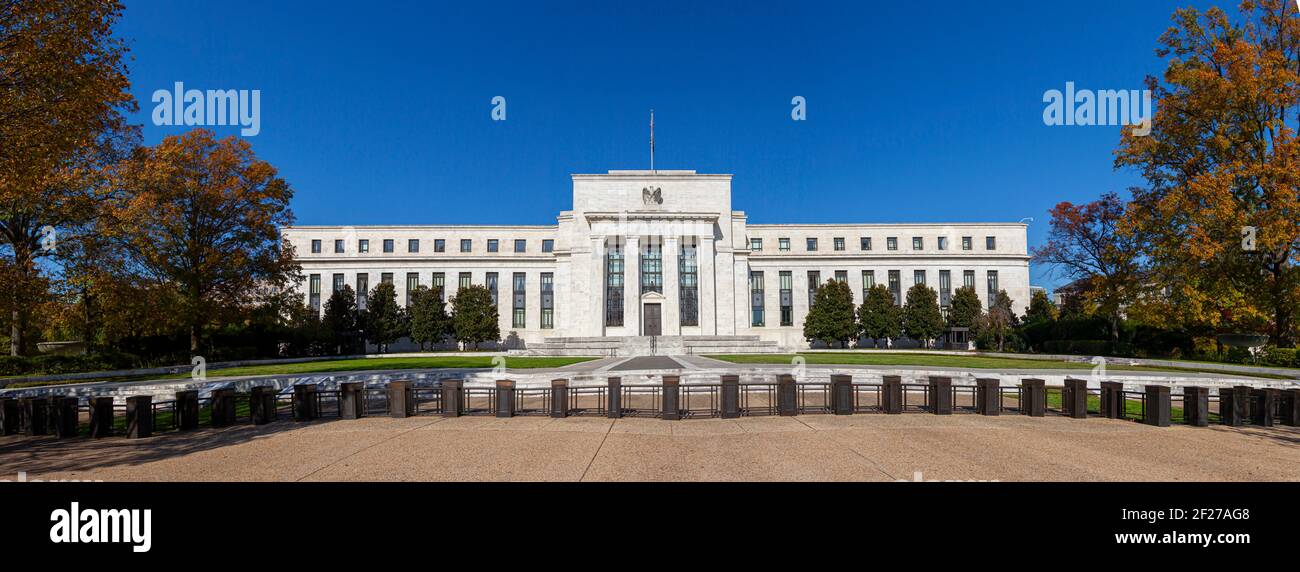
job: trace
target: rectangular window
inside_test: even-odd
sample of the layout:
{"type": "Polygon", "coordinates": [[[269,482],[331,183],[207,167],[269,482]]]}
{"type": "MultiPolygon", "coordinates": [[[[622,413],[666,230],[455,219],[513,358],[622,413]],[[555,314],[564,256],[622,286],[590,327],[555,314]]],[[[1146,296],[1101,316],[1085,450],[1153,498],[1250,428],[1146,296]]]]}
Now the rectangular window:
{"type": "Polygon", "coordinates": [[[526,299],[525,294],[526,273],[513,273],[512,279],[513,305],[513,312],[512,327],[519,328],[524,328],[526,321],[526,299]]]}
{"type": "Polygon", "coordinates": [[[496,239],[487,239],[487,252],[491,253],[495,253],[499,251],[499,241],[496,239]]]}
{"type": "Polygon", "coordinates": [[[493,306],[498,305],[498,281],[499,283],[498,273],[494,272],[488,272],[485,276],[485,285],[489,290],[493,306]]]}
{"type": "Polygon", "coordinates": [[[335,273],[332,277],[332,293],[341,291],[345,285],[344,274],[339,273],[335,273]]]}
{"type": "Polygon", "coordinates": [[[431,287],[434,291],[438,292],[440,299],[446,301],[446,296],[445,273],[441,272],[436,272],[432,274],[431,287]]]}
{"type": "Polygon", "coordinates": [[[419,285],[418,273],[411,272],[413,273],[407,273],[406,278],[405,306],[409,308],[411,305],[412,297],[419,285]]]}
{"type": "Polygon", "coordinates": [[[382,248],[384,253],[394,253],[394,239],[384,239],[382,243],[382,248]]]}
{"type": "Polygon", "coordinates": [[[661,245],[647,241],[642,251],[640,263],[641,279],[641,294],[652,292],[663,293],[662,260],[661,245]]]}
{"type": "Polygon", "coordinates": [[[872,250],[872,241],[871,237],[860,237],[860,250],[864,251],[868,251],[872,250]]]}
{"type": "Polygon", "coordinates": [[[321,276],[318,274],[311,274],[309,281],[309,304],[314,312],[319,312],[321,305],[321,276]]]}
{"type": "Polygon", "coordinates": [[[926,284],[926,270],[914,270],[914,284],[926,284]]]}
{"type": "Polygon", "coordinates": [[[949,270],[939,270],[939,300],[941,308],[947,308],[951,303],[951,274],[949,270]]]}
{"type": "Polygon", "coordinates": [[[434,239],[434,253],[441,253],[445,252],[445,239],[434,239]]]}
{"type": "Polygon", "coordinates": [[[865,302],[867,298],[869,290],[874,287],[875,283],[874,274],[874,270],[862,270],[862,291],[863,295],[862,298],[865,302]]]}
{"type": "Polygon", "coordinates": [[[835,279],[843,284],[847,284],[847,270],[836,270],[835,273],[835,279]]]}
{"type": "Polygon", "coordinates": [[[751,271],[750,276],[750,284],[752,311],[752,327],[760,327],[764,326],[764,295],[763,272],[759,271],[751,271]]]}
{"type": "Polygon", "coordinates": [[[360,239],[358,242],[358,253],[369,253],[369,239],[360,239]]]}
{"type": "Polygon", "coordinates": [[[408,239],[408,253],[420,253],[420,241],[417,239],[408,239]]]}
{"type": "Polygon", "coordinates": [[[472,239],[460,239],[460,252],[464,253],[468,253],[472,252],[472,239]]]}
{"type": "Polygon", "coordinates": [[[792,272],[788,271],[780,271],[779,276],[780,326],[793,326],[793,314],[792,299],[793,285],[792,272]]]}
{"type": "Polygon", "coordinates": [[[901,285],[900,270],[890,270],[888,273],[888,287],[893,299],[894,304],[897,306],[901,306],[901,285]]]}
{"type": "Polygon", "coordinates": [[[818,247],[818,238],[806,238],[806,250],[809,252],[813,252],[817,251],[818,247]]]}
{"type": "Polygon", "coordinates": [[[987,275],[988,305],[991,309],[995,303],[999,292],[998,275],[998,271],[994,270],[988,270],[987,275]]]}
{"type": "Polygon", "coordinates": [[[779,251],[784,252],[789,252],[791,247],[789,238],[778,238],[778,245],[779,251]]]}
{"type": "Polygon", "coordinates": [[[464,289],[469,288],[472,284],[472,273],[468,272],[460,272],[458,276],[458,289],[464,289]]]}
{"type": "Polygon", "coordinates": [[[543,239],[542,242],[542,253],[549,253],[553,252],[554,248],[554,239],[543,239]]]}
{"type": "Polygon", "coordinates": [[[344,244],[346,242],[342,239],[334,239],[334,253],[345,253],[345,248],[344,244]]]}
{"type": "Polygon", "coordinates": [[[389,272],[381,273],[381,283],[393,284],[393,273],[389,272]]]}
{"type": "Polygon", "coordinates": [[[965,270],[963,273],[963,287],[975,288],[975,272],[972,270],[965,270]]]}
{"type": "Polygon", "coordinates": [[[943,236],[937,238],[937,246],[938,250],[943,251],[947,250],[948,246],[948,241],[947,237],[941,237],[943,236]]]}
{"type": "Polygon", "coordinates": [[[698,248],[692,239],[685,239],[682,243],[678,261],[679,273],[679,313],[681,326],[699,326],[698,285],[698,248]]]}
{"type": "Polygon", "coordinates": [[[968,236],[963,236],[961,243],[961,249],[964,251],[968,251],[972,250],[972,237],[968,236]]]}
{"type": "Polygon", "coordinates": [[[923,237],[912,237],[912,250],[924,250],[923,241],[923,237]]]}
{"type": "Polygon", "coordinates": [[[554,307],[553,284],[553,273],[546,272],[540,274],[541,298],[541,320],[540,327],[543,329],[554,329],[554,307]]]}
{"type": "Polygon", "coordinates": [[[807,275],[808,279],[808,306],[811,308],[815,300],[816,292],[820,285],[820,271],[808,271],[807,275]]]}
{"type": "Polygon", "coordinates": [[[894,251],[898,250],[897,237],[887,237],[887,250],[894,251]]]}
{"type": "Polygon", "coordinates": [[[762,238],[750,238],[750,250],[754,252],[758,252],[762,251],[762,238]]]}
{"type": "Polygon", "coordinates": [[[321,240],[317,239],[312,239],[310,248],[312,254],[317,254],[321,253],[321,240]]]}
{"type": "Polygon", "coordinates": [[[357,308],[361,310],[365,309],[368,298],[369,282],[369,278],[368,274],[362,273],[357,275],[356,284],[357,308]]]}
{"type": "Polygon", "coordinates": [[[527,241],[524,239],[516,239],[514,242],[514,252],[519,253],[525,253],[527,241]]]}
{"type": "Polygon", "coordinates": [[[992,236],[986,236],[986,250],[996,250],[996,237],[992,236]]]}
{"type": "Polygon", "coordinates": [[[834,237],[833,240],[833,245],[834,251],[845,251],[846,249],[845,239],[842,237],[834,237]]]}
{"type": "Polygon", "coordinates": [[[624,323],[623,299],[624,289],[624,268],[623,245],[616,240],[609,245],[606,254],[606,291],[605,326],[610,327],[621,327],[624,323]]]}

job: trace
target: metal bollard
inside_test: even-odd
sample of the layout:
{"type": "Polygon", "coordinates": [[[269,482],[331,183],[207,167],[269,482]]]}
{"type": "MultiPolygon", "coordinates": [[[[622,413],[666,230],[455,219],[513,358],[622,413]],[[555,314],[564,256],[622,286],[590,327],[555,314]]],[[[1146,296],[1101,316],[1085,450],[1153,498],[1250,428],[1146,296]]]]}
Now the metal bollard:
{"type": "Polygon", "coordinates": [[[464,407],[462,387],[463,380],[442,380],[440,386],[442,397],[443,417],[458,417],[462,415],[464,411],[464,407]]]}
{"type": "Polygon", "coordinates": [[[1248,421],[1250,406],[1250,386],[1235,386],[1231,388],[1219,388],[1220,406],[1220,419],[1222,424],[1232,426],[1242,426],[1248,421]]]}
{"type": "Polygon", "coordinates": [[[1284,425],[1291,426],[1300,426],[1300,389],[1287,389],[1282,392],[1281,400],[1282,402],[1282,414],[1279,421],[1284,425]]]}
{"type": "Polygon", "coordinates": [[[78,398],[68,396],[52,397],[51,420],[51,425],[57,438],[64,438],[77,437],[79,430],[79,423],[78,398]]]}
{"type": "Polygon", "coordinates": [[[294,421],[303,422],[315,419],[320,417],[317,384],[299,384],[294,386],[293,395],[293,417],[294,421]]]}
{"type": "Polygon", "coordinates": [[[397,418],[405,418],[415,415],[415,404],[412,398],[412,391],[413,385],[411,381],[402,380],[389,382],[388,387],[389,411],[390,417],[397,418]]]}
{"type": "Polygon", "coordinates": [[[1144,423],[1150,425],[1161,427],[1169,427],[1171,420],[1171,406],[1170,387],[1165,385],[1146,385],[1145,389],[1146,401],[1144,411],[1144,423]]]}
{"type": "Polygon", "coordinates": [[[611,377],[607,379],[608,388],[607,393],[607,418],[622,418],[621,396],[621,377],[611,377]]]}
{"type": "Polygon", "coordinates": [[[929,379],[929,406],[933,414],[940,415],[952,415],[952,386],[950,377],[932,376],[929,379]]]}
{"type": "Polygon", "coordinates": [[[1022,403],[1020,404],[1022,413],[1032,417],[1044,417],[1046,410],[1046,401],[1045,380],[1034,378],[1026,378],[1022,380],[1022,403]]]}
{"type": "Polygon", "coordinates": [[[178,391],[175,395],[177,422],[178,429],[182,431],[198,429],[199,423],[199,410],[198,391],[192,390],[178,391]]]}
{"type": "Polygon", "coordinates": [[[794,416],[798,414],[797,393],[796,380],[793,375],[787,374],[782,374],[778,376],[777,394],[777,411],[780,416],[794,416]]]}
{"type": "Polygon", "coordinates": [[[236,415],[235,394],[233,389],[215,389],[211,391],[211,423],[212,427],[217,428],[233,426],[236,422],[236,415]]]}
{"type": "Polygon", "coordinates": [[[23,398],[22,405],[24,433],[28,436],[43,436],[48,434],[49,416],[49,398],[23,398]]]}
{"type": "Polygon", "coordinates": [[[903,396],[902,377],[898,376],[887,375],[882,377],[882,386],[881,395],[882,407],[885,413],[890,414],[901,414],[903,410],[903,404],[904,400],[903,396]]]}
{"type": "Polygon", "coordinates": [[[680,399],[680,376],[670,375],[663,376],[662,405],[662,419],[667,420],[681,420],[680,399]]]}
{"type": "Polygon", "coordinates": [[[515,382],[510,380],[497,380],[495,385],[496,399],[495,398],[496,407],[495,416],[499,418],[508,418],[514,416],[515,404],[515,382]]]}
{"type": "Polygon", "coordinates": [[[568,385],[568,380],[564,379],[554,379],[551,383],[550,417],[555,418],[564,418],[568,416],[569,408],[568,385]]]}
{"type": "Polygon", "coordinates": [[[0,398],[0,435],[14,435],[22,432],[22,407],[17,399],[7,398],[0,398]]]}
{"type": "Polygon", "coordinates": [[[1087,380],[1071,378],[1067,378],[1064,382],[1064,386],[1062,392],[1062,409],[1065,414],[1073,418],[1079,419],[1083,419],[1088,416],[1087,403],[1088,399],[1087,380]]]}
{"type": "Polygon", "coordinates": [[[364,383],[360,382],[339,383],[340,392],[339,403],[340,417],[344,419],[358,419],[364,416],[364,399],[362,393],[364,389],[364,383]]]}
{"type": "Polygon", "coordinates": [[[830,376],[831,412],[836,415],[849,415],[853,414],[853,398],[852,377],[849,375],[836,374],[830,376]]]}
{"type": "Polygon", "coordinates": [[[721,417],[725,419],[738,418],[741,416],[740,409],[740,398],[739,375],[721,375],[721,394],[720,399],[721,417]]]}
{"type": "Polygon", "coordinates": [[[1183,388],[1184,398],[1184,420],[1186,424],[1199,427],[1206,427],[1209,423],[1209,391],[1208,387],[1188,386],[1183,388]]]}
{"type": "Polygon", "coordinates": [[[109,437],[113,434],[114,426],[114,398],[110,397],[94,397],[89,399],[90,411],[90,437],[95,438],[109,437]]]}
{"type": "Polygon", "coordinates": [[[1000,380],[995,378],[980,378],[976,380],[977,389],[976,402],[976,413],[988,416],[996,416],[1000,414],[1001,408],[1001,401],[1000,380]]]}
{"type": "Polygon", "coordinates": [[[275,421],[277,417],[276,402],[276,396],[277,392],[274,387],[261,386],[251,388],[250,403],[250,412],[253,424],[258,425],[268,424],[275,421]]]}
{"type": "Polygon", "coordinates": [[[1101,387],[1100,410],[1101,416],[1110,419],[1122,419],[1125,414],[1125,405],[1123,395],[1124,384],[1120,382],[1106,381],[1101,381],[1101,387]]]}
{"type": "Polygon", "coordinates": [[[126,398],[126,412],[127,438],[133,439],[151,437],[153,430],[152,397],[144,394],[144,396],[133,396],[126,398]]]}
{"type": "Polygon", "coordinates": [[[1251,390],[1251,397],[1255,405],[1251,411],[1251,420],[1253,424],[1264,427],[1270,427],[1274,425],[1274,410],[1277,405],[1279,390],[1272,388],[1257,388],[1251,390]]]}

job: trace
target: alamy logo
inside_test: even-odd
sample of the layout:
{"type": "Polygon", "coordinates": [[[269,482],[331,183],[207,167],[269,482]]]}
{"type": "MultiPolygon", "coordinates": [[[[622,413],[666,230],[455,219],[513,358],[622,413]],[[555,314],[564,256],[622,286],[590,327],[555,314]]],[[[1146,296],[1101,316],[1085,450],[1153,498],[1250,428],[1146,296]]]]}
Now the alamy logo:
{"type": "Polygon", "coordinates": [[[156,104],[152,114],[152,121],[155,126],[241,126],[240,135],[251,137],[260,134],[260,90],[211,90],[185,89],[183,82],[175,82],[173,91],[158,89],[152,95],[152,102],[156,104]]]}
{"type": "Polygon", "coordinates": [[[147,552],[151,549],[151,509],[81,509],[78,502],[72,502],[69,509],[57,509],[51,512],[50,520],[53,524],[50,530],[50,540],[54,543],[127,543],[132,545],[133,551],[138,553],[147,552]]]}
{"type": "Polygon", "coordinates": [[[1137,136],[1150,135],[1152,122],[1152,103],[1150,90],[1094,90],[1084,89],[1076,90],[1074,82],[1067,82],[1064,91],[1053,89],[1043,92],[1043,102],[1047,104],[1043,111],[1044,124],[1050,126],[1114,126],[1131,125],[1136,126],[1132,133],[1137,136]]]}

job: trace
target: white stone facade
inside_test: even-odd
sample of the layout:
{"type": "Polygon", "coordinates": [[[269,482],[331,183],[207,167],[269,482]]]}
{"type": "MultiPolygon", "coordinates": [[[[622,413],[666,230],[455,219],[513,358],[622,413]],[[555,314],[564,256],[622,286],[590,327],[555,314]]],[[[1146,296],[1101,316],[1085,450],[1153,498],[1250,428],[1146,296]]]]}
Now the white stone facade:
{"type": "Polygon", "coordinates": [[[302,295],[311,303],[313,284],[318,284],[320,306],[327,300],[337,279],[357,290],[359,279],[370,289],[390,274],[400,303],[405,301],[408,279],[428,287],[441,278],[448,301],[454,297],[463,277],[481,286],[495,273],[502,340],[507,347],[522,348],[549,338],[567,337],[756,335],[789,348],[808,347],[802,336],[802,321],[808,310],[810,280],[848,279],[857,304],[862,302],[864,274],[887,286],[895,275],[900,298],[921,277],[937,291],[945,274],[952,292],[970,280],[986,305],[991,281],[1010,295],[1019,314],[1025,312],[1030,296],[1026,226],[1018,223],[888,224],[748,224],[744,212],[732,209],[731,176],[660,170],[573,175],[573,206],[549,226],[299,226],[282,229],[283,237],[294,245],[303,269],[302,295]],[[750,276],[762,275],[761,295],[751,291],[750,276]],[[522,297],[515,297],[515,275],[522,275],[522,297]],[[690,279],[692,265],[681,256],[693,251],[695,281],[690,279]],[[622,289],[618,288],[618,254],[622,254],[622,289]],[[543,296],[543,281],[550,280],[551,296],[543,296]],[[755,304],[761,298],[762,320],[756,319],[755,304]],[[788,280],[789,293],[782,293],[782,279],[788,280]]]}

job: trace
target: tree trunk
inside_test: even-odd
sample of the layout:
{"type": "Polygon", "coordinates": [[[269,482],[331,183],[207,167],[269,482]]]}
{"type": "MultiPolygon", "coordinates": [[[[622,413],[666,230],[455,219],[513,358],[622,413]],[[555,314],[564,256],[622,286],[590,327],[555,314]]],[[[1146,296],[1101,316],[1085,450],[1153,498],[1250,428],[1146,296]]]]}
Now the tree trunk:
{"type": "Polygon", "coordinates": [[[190,327],[190,352],[192,356],[198,355],[199,347],[199,334],[201,326],[196,323],[192,323],[190,327]]]}
{"type": "Polygon", "coordinates": [[[17,295],[15,295],[15,306],[11,316],[11,331],[10,356],[17,357],[21,355],[22,331],[20,316],[19,303],[17,299],[17,295]]]}

